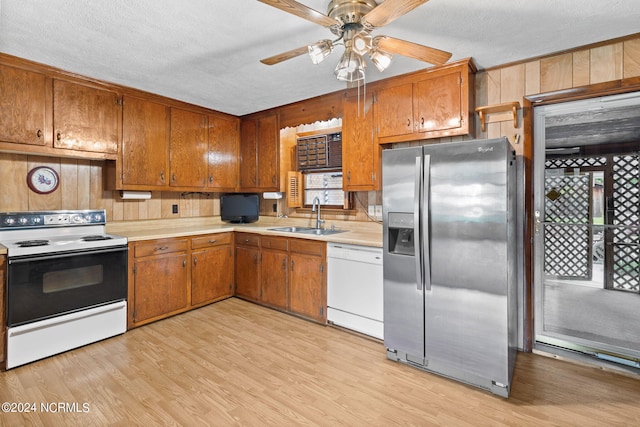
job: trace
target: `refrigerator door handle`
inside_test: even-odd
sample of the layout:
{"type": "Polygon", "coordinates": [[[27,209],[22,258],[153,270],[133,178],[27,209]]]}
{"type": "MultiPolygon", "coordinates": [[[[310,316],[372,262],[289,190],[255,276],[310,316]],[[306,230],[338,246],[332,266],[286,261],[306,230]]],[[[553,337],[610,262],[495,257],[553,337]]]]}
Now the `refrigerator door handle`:
{"type": "Polygon", "coordinates": [[[422,292],[424,283],[422,268],[421,231],[420,224],[420,216],[422,196],[422,156],[417,156],[415,162],[415,172],[414,195],[414,228],[413,232],[414,240],[414,248],[416,272],[416,277],[417,289],[422,292]]]}
{"type": "Polygon", "coordinates": [[[430,172],[431,162],[430,155],[424,155],[423,169],[423,179],[421,193],[421,201],[420,205],[421,215],[421,234],[420,239],[422,243],[421,246],[421,256],[424,288],[427,292],[431,290],[430,248],[430,212],[431,208],[430,203],[430,172]]]}

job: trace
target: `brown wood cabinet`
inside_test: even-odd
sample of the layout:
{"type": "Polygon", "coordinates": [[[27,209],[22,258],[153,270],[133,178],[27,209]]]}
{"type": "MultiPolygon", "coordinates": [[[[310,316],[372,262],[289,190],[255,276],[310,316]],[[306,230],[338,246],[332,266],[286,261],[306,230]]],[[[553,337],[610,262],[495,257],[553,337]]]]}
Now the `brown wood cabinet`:
{"type": "Polygon", "coordinates": [[[209,172],[207,185],[209,189],[220,191],[234,191],[238,186],[238,166],[239,124],[240,120],[236,118],[225,117],[209,115],[208,120],[209,133],[208,138],[209,143],[208,160],[208,168],[209,172]]]}
{"type": "Polygon", "coordinates": [[[289,310],[294,313],[323,323],[326,323],[326,274],[325,270],[326,260],[326,243],[301,239],[290,239],[290,260],[289,295],[289,310]]]}
{"type": "Polygon", "coordinates": [[[80,157],[102,159],[116,159],[122,136],[122,108],[121,95],[116,89],[87,80],[66,76],[48,71],[42,66],[0,54],[0,129],[0,150],[64,157],[80,157]]]}
{"type": "Polygon", "coordinates": [[[395,142],[473,134],[474,78],[475,68],[471,60],[464,60],[443,66],[399,77],[380,85],[375,91],[375,125],[378,142],[382,144],[395,142]]]}
{"type": "Polygon", "coordinates": [[[159,103],[131,96],[125,95],[123,99],[123,134],[120,179],[124,187],[135,190],[138,186],[143,189],[149,189],[166,186],[168,182],[168,169],[169,125],[169,107],[159,103]]]}
{"type": "Polygon", "coordinates": [[[288,308],[288,294],[287,290],[289,265],[288,264],[289,259],[288,248],[289,244],[288,239],[281,237],[275,237],[261,236],[261,243],[260,272],[260,301],[264,304],[285,310],[288,308]]]}
{"type": "Polygon", "coordinates": [[[237,232],[235,235],[235,294],[256,302],[260,300],[260,278],[259,274],[260,256],[260,236],[255,234],[237,232]]]}
{"type": "Polygon", "coordinates": [[[69,81],[53,79],[53,88],[54,147],[79,151],[91,151],[103,153],[117,154],[121,136],[121,124],[122,110],[121,95],[113,91],[96,87],[87,86],[69,81]]]}
{"type": "Polygon", "coordinates": [[[163,239],[130,244],[129,253],[130,276],[129,281],[129,328],[134,327],[186,310],[189,304],[189,286],[190,264],[188,260],[188,239],[163,239]]]}
{"type": "Polygon", "coordinates": [[[128,328],[132,328],[229,297],[234,294],[234,271],[233,232],[134,242],[129,244],[129,274],[128,307],[129,313],[128,328]]]}
{"type": "Polygon", "coordinates": [[[274,236],[262,236],[250,233],[236,232],[236,295],[254,302],[301,316],[326,324],[326,243],[303,239],[274,236]]]}
{"type": "Polygon", "coordinates": [[[371,191],[380,189],[380,148],[375,137],[373,115],[372,100],[373,96],[369,94],[366,98],[359,99],[358,95],[345,96],[343,106],[342,137],[342,157],[343,191],[371,191]]]}
{"type": "Polygon", "coordinates": [[[233,233],[221,233],[195,237],[191,238],[191,307],[198,306],[213,302],[233,295],[234,272],[233,237],[233,233]]]}
{"type": "Polygon", "coordinates": [[[48,92],[49,85],[47,77],[42,74],[0,64],[0,141],[12,143],[42,146],[47,143],[47,134],[49,136],[51,115],[47,108],[47,98],[51,96],[48,92]]]}
{"type": "Polygon", "coordinates": [[[240,163],[239,167],[240,185],[240,191],[279,191],[279,131],[277,117],[274,113],[270,115],[246,118],[242,118],[240,134],[240,163]]]}
{"type": "Polygon", "coordinates": [[[170,155],[170,186],[204,188],[208,181],[208,143],[207,116],[199,113],[175,108],[171,108],[170,155]]]}

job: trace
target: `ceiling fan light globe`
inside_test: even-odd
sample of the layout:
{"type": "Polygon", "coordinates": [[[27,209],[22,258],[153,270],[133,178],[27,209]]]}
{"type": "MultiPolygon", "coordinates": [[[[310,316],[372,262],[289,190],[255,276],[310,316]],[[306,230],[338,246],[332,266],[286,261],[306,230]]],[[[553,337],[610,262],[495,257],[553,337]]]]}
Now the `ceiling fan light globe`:
{"type": "Polygon", "coordinates": [[[392,57],[390,53],[378,50],[375,50],[370,53],[370,58],[372,62],[380,72],[384,71],[390,65],[392,57]]]}
{"type": "Polygon", "coordinates": [[[313,64],[318,64],[324,60],[333,50],[333,43],[329,40],[322,40],[318,42],[308,46],[308,51],[311,58],[313,64]]]}
{"type": "Polygon", "coordinates": [[[366,65],[362,57],[348,48],[337,65],[334,73],[337,79],[343,81],[351,82],[363,80],[365,76],[365,69],[366,65]]]}

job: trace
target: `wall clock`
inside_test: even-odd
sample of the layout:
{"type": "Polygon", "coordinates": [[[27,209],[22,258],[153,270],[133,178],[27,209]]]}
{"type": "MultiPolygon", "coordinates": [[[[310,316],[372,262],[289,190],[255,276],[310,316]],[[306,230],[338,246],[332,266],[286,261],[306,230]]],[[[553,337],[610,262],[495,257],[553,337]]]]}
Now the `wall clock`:
{"type": "Polygon", "coordinates": [[[52,168],[45,166],[37,166],[30,170],[27,176],[27,184],[31,190],[39,194],[48,194],[56,190],[59,184],[59,177],[57,172],[52,168]]]}

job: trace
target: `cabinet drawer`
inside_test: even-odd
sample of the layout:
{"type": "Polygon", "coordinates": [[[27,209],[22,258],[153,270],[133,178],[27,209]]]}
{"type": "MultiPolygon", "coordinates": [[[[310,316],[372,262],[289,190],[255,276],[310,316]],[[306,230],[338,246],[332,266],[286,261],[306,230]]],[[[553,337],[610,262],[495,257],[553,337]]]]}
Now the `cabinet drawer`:
{"type": "Polygon", "coordinates": [[[231,233],[221,233],[217,234],[212,234],[203,236],[195,237],[191,238],[191,249],[198,249],[208,247],[223,245],[231,243],[231,233]]]}
{"type": "Polygon", "coordinates": [[[246,233],[236,233],[235,241],[237,245],[250,246],[259,247],[260,240],[260,236],[258,234],[246,233]]]}
{"type": "Polygon", "coordinates": [[[290,248],[291,252],[304,253],[313,255],[324,256],[325,252],[325,248],[326,244],[323,242],[312,241],[303,239],[290,239],[290,248]]]}
{"type": "Polygon", "coordinates": [[[288,239],[280,237],[262,237],[261,242],[261,247],[266,248],[279,250],[286,251],[288,250],[288,239]]]}
{"type": "Polygon", "coordinates": [[[186,239],[169,239],[167,240],[158,240],[146,243],[136,244],[134,252],[135,258],[142,257],[167,253],[185,251],[188,249],[188,243],[186,239]]]}

